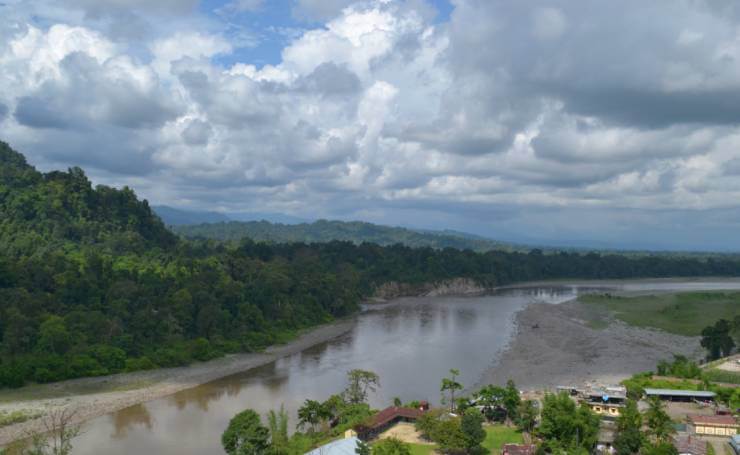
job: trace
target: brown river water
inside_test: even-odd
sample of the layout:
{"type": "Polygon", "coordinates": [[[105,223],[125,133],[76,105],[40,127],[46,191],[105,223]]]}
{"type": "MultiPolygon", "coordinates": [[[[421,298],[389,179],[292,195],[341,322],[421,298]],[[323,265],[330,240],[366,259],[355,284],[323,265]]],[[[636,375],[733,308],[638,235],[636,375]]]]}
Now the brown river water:
{"type": "MultiPolygon", "coordinates": [[[[561,303],[594,288],[593,284],[574,284],[505,289],[490,295],[475,297],[404,298],[383,304],[367,306],[356,318],[353,328],[342,336],[263,366],[92,420],[84,425],[82,434],[75,439],[73,453],[77,455],[100,454],[223,454],[219,439],[232,416],[246,408],[252,408],[263,414],[284,405],[291,417],[291,427],[296,423],[296,410],[306,398],[322,400],[344,389],[347,370],[358,368],[372,370],[379,374],[382,386],[370,399],[372,406],[380,408],[390,405],[396,396],[405,401],[425,399],[438,404],[440,379],[452,368],[461,370],[460,382],[469,386],[477,384],[483,372],[495,363],[498,356],[516,332],[514,318],[517,312],[533,302],[561,303]]],[[[740,289],[740,282],[717,282],[635,281],[602,286],[626,291],[740,289]]]]}

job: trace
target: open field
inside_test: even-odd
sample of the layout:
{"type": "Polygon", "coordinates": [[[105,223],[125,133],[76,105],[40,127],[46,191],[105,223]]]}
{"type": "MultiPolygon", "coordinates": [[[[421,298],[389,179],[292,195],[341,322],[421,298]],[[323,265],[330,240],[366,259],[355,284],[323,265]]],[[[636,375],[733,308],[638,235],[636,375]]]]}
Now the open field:
{"type": "Polygon", "coordinates": [[[504,444],[511,443],[523,443],[523,438],[521,433],[515,428],[499,425],[490,426],[484,427],[486,432],[486,438],[482,444],[482,446],[493,453],[499,453],[504,444]]]}
{"type": "MultiPolygon", "coordinates": [[[[501,425],[484,426],[486,434],[486,438],[481,445],[491,453],[498,454],[505,443],[523,443],[523,435],[514,428],[508,427],[501,425]]],[[[436,445],[416,443],[410,443],[411,455],[428,455],[436,453],[436,445]]]]}
{"type": "MultiPolygon", "coordinates": [[[[722,318],[730,320],[740,314],[740,292],[687,292],[685,293],[674,293],[628,296],[608,294],[593,294],[581,296],[578,300],[585,304],[606,310],[618,319],[632,326],[655,328],[671,333],[687,336],[699,336],[702,329],[715,323],[722,318]]],[[[603,325],[603,320],[593,321],[596,325],[603,325]]]]}

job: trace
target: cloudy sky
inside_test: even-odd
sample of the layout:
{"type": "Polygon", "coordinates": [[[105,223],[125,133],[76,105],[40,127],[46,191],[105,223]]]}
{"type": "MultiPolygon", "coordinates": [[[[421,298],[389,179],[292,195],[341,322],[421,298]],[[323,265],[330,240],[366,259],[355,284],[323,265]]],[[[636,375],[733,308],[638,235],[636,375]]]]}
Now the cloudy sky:
{"type": "Polygon", "coordinates": [[[413,227],[462,230],[500,239],[577,246],[682,249],[740,250],[740,3],[734,0],[527,0],[13,0],[3,0],[0,13],[0,138],[27,155],[31,163],[44,170],[81,165],[96,184],[129,185],[154,204],[229,212],[273,212],[305,218],[357,219],[413,227]]]}

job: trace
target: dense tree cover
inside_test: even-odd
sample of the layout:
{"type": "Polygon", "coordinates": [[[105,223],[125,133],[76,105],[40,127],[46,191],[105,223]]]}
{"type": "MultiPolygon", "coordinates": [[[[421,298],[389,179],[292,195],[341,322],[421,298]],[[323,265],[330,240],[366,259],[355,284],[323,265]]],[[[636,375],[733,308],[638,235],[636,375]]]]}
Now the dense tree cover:
{"type": "Polygon", "coordinates": [[[268,429],[262,425],[259,414],[250,409],[248,409],[238,414],[231,419],[227,428],[222,435],[222,445],[226,453],[230,455],[261,455],[265,454],[270,446],[270,434],[268,429]]]}
{"type": "Polygon", "coordinates": [[[701,369],[696,362],[690,360],[686,357],[682,355],[674,355],[672,362],[664,360],[659,362],[657,366],[657,374],[663,376],[670,376],[688,379],[700,378],[702,373],[701,369]]]}
{"type": "Polygon", "coordinates": [[[464,277],[488,286],[551,278],[616,278],[740,274],[740,261],[729,258],[707,260],[566,253],[544,255],[538,250],[527,253],[488,252],[479,254],[470,250],[418,248],[397,245],[355,244],[350,242],[267,244],[246,239],[232,246],[214,241],[182,240],[169,231],[153,213],[146,201],[139,201],[130,188],[93,187],[81,169],[75,167],[67,172],[40,173],[26,163],[24,157],[0,142],[0,368],[0,386],[19,386],[30,381],[41,382],[165,366],[183,365],[193,360],[206,360],[228,352],[256,350],[292,337],[297,330],[354,313],[362,299],[371,295],[380,285],[392,281],[414,284],[464,277]]]}
{"type": "Polygon", "coordinates": [[[707,360],[715,360],[725,356],[729,356],[736,345],[732,335],[740,329],[740,314],[732,321],[721,319],[714,324],[703,329],[701,333],[702,337],[700,345],[708,351],[707,360]]]}
{"type": "Polygon", "coordinates": [[[525,247],[518,247],[476,236],[449,231],[419,231],[398,227],[385,226],[356,221],[350,222],[330,220],[319,220],[312,223],[290,224],[273,223],[265,221],[238,222],[234,221],[171,226],[175,232],[189,238],[213,239],[223,241],[239,241],[245,238],[266,242],[283,243],[301,242],[312,243],[339,241],[351,242],[356,244],[371,243],[386,246],[400,244],[411,247],[430,247],[436,249],[453,248],[462,250],[467,249],[479,252],[494,250],[515,251],[523,251],[525,247]]]}
{"type": "Polygon", "coordinates": [[[583,404],[579,406],[573,401],[567,393],[545,395],[543,403],[541,422],[537,430],[538,434],[542,439],[541,451],[549,453],[588,454],[596,444],[600,421],[599,417],[590,410],[587,405],[583,404]]]}
{"type": "Polygon", "coordinates": [[[630,455],[638,453],[646,441],[646,437],[643,433],[642,429],[643,425],[643,418],[638,408],[637,401],[629,398],[616,421],[616,432],[614,441],[614,445],[617,455],[630,455]]]}

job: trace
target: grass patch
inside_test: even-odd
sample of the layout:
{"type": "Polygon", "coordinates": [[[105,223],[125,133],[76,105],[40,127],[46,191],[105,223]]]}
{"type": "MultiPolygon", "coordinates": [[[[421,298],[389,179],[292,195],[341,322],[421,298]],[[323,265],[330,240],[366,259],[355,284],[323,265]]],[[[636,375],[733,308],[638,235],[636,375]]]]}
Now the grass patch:
{"type": "Polygon", "coordinates": [[[588,294],[578,298],[581,302],[608,310],[617,318],[632,326],[656,328],[671,333],[688,336],[696,336],[700,335],[701,330],[722,318],[731,320],[740,313],[740,292],[688,292],[686,293],[662,294],[628,297],[616,296],[609,294],[588,294]]]}
{"type": "Polygon", "coordinates": [[[496,451],[497,454],[505,444],[510,443],[516,443],[520,444],[523,443],[523,438],[521,433],[517,429],[501,425],[496,425],[492,426],[485,426],[486,436],[482,446],[490,451],[496,451]]]}
{"type": "Polygon", "coordinates": [[[719,369],[708,369],[702,372],[702,378],[707,380],[711,382],[715,382],[740,385],[740,373],[732,371],[723,370],[719,369]]]}
{"type": "Polygon", "coordinates": [[[3,427],[15,424],[20,423],[40,417],[43,413],[25,410],[18,410],[10,412],[6,411],[0,411],[0,427],[3,427]]]}
{"type": "Polygon", "coordinates": [[[429,455],[434,454],[436,449],[436,445],[430,445],[410,443],[408,445],[410,449],[411,455],[429,455]]]}

